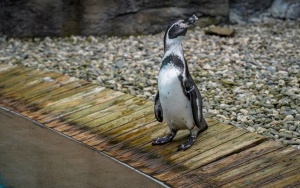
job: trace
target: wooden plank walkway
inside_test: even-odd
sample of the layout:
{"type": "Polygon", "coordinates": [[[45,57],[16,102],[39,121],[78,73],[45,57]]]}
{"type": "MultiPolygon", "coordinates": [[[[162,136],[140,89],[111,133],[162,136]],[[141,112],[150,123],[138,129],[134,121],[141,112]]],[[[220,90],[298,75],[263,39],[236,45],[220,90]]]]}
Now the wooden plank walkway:
{"type": "Polygon", "coordinates": [[[295,187],[300,186],[300,150],[284,146],[274,141],[268,140],[262,136],[208,119],[209,129],[200,134],[195,144],[189,150],[182,152],[177,152],[177,146],[187,139],[188,131],[181,131],[175,138],[173,142],[163,146],[152,146],[150,141],[159,136],[168,132],[167,125],[156,121],[153,112],[153,102],[91,84],[85,81],[72,78],[57,73],[34,70],[21,67],[15,67],[0,63],[0,105],[10,109],[39,122],[95,149],[103,152],[159,180],[172,187],[295,187]],[[50,77],[54,81],[50,81],[46,77],[50,77]]]}

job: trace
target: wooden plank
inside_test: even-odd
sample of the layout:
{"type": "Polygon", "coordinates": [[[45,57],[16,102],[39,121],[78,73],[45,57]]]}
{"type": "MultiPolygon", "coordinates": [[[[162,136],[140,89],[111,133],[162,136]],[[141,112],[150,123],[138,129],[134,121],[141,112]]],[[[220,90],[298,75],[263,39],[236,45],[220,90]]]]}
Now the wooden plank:
{"type": "MultiPolygon", "coordinates": [[[[33,88],[40,85],[41,84],[50,85],[56,82],[45,82],[43,78],[46,77],[50,77],[54,80],[59,77],[62,77],[62,75],[54,72],[49,72],[29,71],[17,76],[15,80],[10,81],[6,82],[9,86],[2,89],[1,90],[1,95],[5,95],[4,94],[8,97],[17,97],[21,95],[27,92],[31,92],[32,88],[33,88]]],[[[9,81],[9,78],[4,79],[9,81]]]]}
{"type": "Polygon", "coordinates": [[[85,142],[83,143],[88,142],[88,139],[83,138],[82,140],[77,138],[77,136],[82,137],[81,134],[86,134],[87,129],[90,134],[99,135],[107,137],[107,136],[104,132],[107,130],[112,129],[115,127],[122,126],[122,124],[127,123],[134,120],[134,119],[138,119],[144,115],[148,113],[149,115],[149,106],[141,109],[140,109],[136,109],[132,114],[128,114],[128,116],[122,117],[115,120],[109,121],[107,122],[91,128],[89,127],[91,129],[88,129],[84,127],[85,132],[81,133],[80,133],[77,135],[73,135],[73,137],[79,140],[85,142]]]}
{"type": "Polygon", "coordinates": [[[268,188],[281,187],[300,187],[300,170],[298,169],[295,170],[284,174],[280,173],[280,176],[263,183],[263,184],[260,185],[260,187],[268,188]]]}
{"type": "MultiPolygon", "coordinates": [[[[159,136],[163,135],[168,133],[169,130],[166,124],[164,123],[159,123],[151,133],[152,134],[147,134],[147,138],[145,138],[145,140],[149,140],[151,141],[159,136]]],[[[178,137],[182,138],[184,134],[186,137],[188,134],[188,132],[186,131],[182,131],[178,133],[185,133],[183,134],[179,134],[174,138],[173,142],[168,144],[164,146],[159,146],[149,147],[150,150],[145,151],[146,153],[150,153],[152,148],[152,151],[156,151],[157,150],[162,149],[165,147],[167,147],[175,142],[180,138],[178,137]]],[[[137,147],[137,145],[141,146],[141,148],[135,148],[141,150],[143,149],[141,145],[138,143],[141,141],[136,141],[130,144],[132,148],[137,147]]],[[[214,121],[209,120],[209,126],[212,126],[216,124],[216,122],[214,121]]],[[[200,142],[200,139],[205,136],[202,135],[207,134],[206,132],[203,132],[201,137],[198,137],[198,140],[197,142],[200,142]]],[[[174,154],[176,150],[172,150],[172,154],[174,154]]],[[[124,153],[119,154],[122,155],[124,155],[124,153]]],[[[128,156],[130,158],[134,156],[128,156]]],[[[213,128],[212,130],[214,130],[213,128]]]]}
{"type": "Polygon", "coordinates": [[[92,85],[88,85],[84,87],[85,89],[78,92],[73,93],[73,92],[69,93],[63,98],[57,98],[56,100],[46,101],[46,105],[41,112],[46,114],[47,113],[54,113],[59,114],[63,112],[64,111],[72,111],[80,105],[82,104],[85,105],[84,103],[95,104],[94,100],[105,96],[112,92],[103,87],[96,87],[92,85]]]}
{"type": "MultiPolygon", "coordinates": [[[[14,94],[13,99],[14,97],[14,100],[10,102],[10,106],[14,108],[19,108],[19,111],[24,111],[28,110],[27,107],[31,105],[37,104],[38,100],[46,101],[48,95],[49,96],[51,97],[55,92],[55,91],[60,88],[64,86],[61,85],[68,81],[68,77],[64,76],[62,77],[58,77],[56,81],[51,82],[47,82],[41,83],[30,88],[27,89],[29,90],[24,91],[19,94],[14,94]]],[[[38,107],[35,105],[36,109],[38,107]]]]}
{"type": "MultiPolygon", "coordinates": [[[[147,137],[142,139],[149,142],[145,142],[145,143],[140,140],[133,140],[130,144],[130,148],[137,150],[143,151],[144,154],[155,155],[160,155],[155,153],[157,151],[164,148],[166,150],[171,150],[170,153],[175,154],[176,152],[177,144],[175,143],[179,136],[180,137],[186,136],[188,135],[188,131],[181,131],[181,133],[185,133],[178,136],[179,135],[177,135],[172,142],[163,146],[151,146],[150,142],[157,137],[167,133],[168,131],[166,124],[161,124],[163,125],[157,125],[150,134],[144,135],[147,137]],[[140,144],[143,143],[145,144],[140,144]]],[[[126,158],[136,160],[140,157],[144,157],[144,155],[141,155],[130,150],[123,150],[126,152],[120,152],[118,157],[121,158],[126,158]]],[[[197,142],[201,142],[201,138],[203,139],[205,137],[202,135],[201,137],[199,136],[197,140],[197,142]]],[[[214,123],[213,122],[210,126],[214,125],[214,123]]],[[[203,135],[204,134],[208,134],[204,132],[203,135]]],[[[214,129],[210,130],[213,131],[214,129]]]]}
{"type": "Polygon", "coordinates": [[[110,95],[116,96],[109,90],[102,87],[98,87],[96,88],[89,85],[85,87],[85,90],[81,90],[81,91],[70,95],[64,98],[61,98],[57,100],[51,101],[46,102],[47,106],[44,107],[40,112],[40,113],[45,114],[54,114],[58,115],[64,113],[64,112],[73,111],[76,109],[81,108],[81,106],[92,105],[96,105],[99,99],[103,100],[103,98],[105,98],[110,95]]]}
{"type": "MultiPolygon", "coordinates": [[[[50,100],[52,95],[54,95],[56,94],[52,92],[48,92],[50,93],[44,95],[44,101],[42,97],[40,100],[43,101],[41,105],[41,103],[29,102],[28,101],[28,106],[25,106],[27,110],[20,112],[24,115],[29,114],[28,117],[36,119],[36,120],[40,121],[41,119],[50,118],[54,116],[57,116],[62,113],[61,112],[57,112],[53,109],[55,109],[55,105],[51,105],[56,102],[54,98],[52,101],[50,100]],[[47,98],[48,95],[50,99],[48,101],[47,98]]],[[[94,89],[94,87],[88,84],[86,84],[78,88],[73,89],[76,91],[78,91],[78,93],[85,93],[91,89],[94,89]]],[[[60,102],[61,102],[61,100],[57,100],[60,102]]]]}
{"type": "MultiPolygon", "coordinates": [[[[141,138],[141,136],[146,134],[146,133],[151,136],[149,133],[152,132],[157,132],[159,128],[165,131],[167,130],[167,126],[168,125],[157,122],[154,116],[153,111],[152,113],[141,118],[123,125],[107,131],[105,133],[109,135],[110,135],[107,141],[110,142],[114,143],[113,147],[112,148],[108,148],[108,151],[113,148],[115,147],[119,147],[118,144],[123,145],[126,141],[126,143],[135,141],[137,138],[141,138]],[[151,126],[149,127],[148,123],[149,124],[150,122],[151,126]],[[158,126],[152,126],[153,124],[158,126]]],[[[153,138],[151,138],[147,137],[148,141],[152,141],[153,138]]],[[[99,144],[99,148],[106,149],[102,147],[101,148],[101,144],[99,144]]],[[[144,143],[141,141],[137,141],[137,143],[144,143]]],[[[107,146],[105,147],[108,147],[106,143],[102,144],[107,146]]],[[[127,147],[123,149],[128,149],[129,147],[125,146],[127,147]]],[[[211,123],[211,120],[209,120],[209,123],[211,123]]]]}
{"type": "MultiPolygon", "coordinates": [[[[225,184],[223,187],[239,187],[237,186],[244,187],[249,187],[258,186],[264,182],[273,179],[275,179],[281,175],[279,174],[284,174],[295,170],[300,169],[300,152],[293,150],[293,152],[290,152],[289,155],[284,155],[275,162],[273,158],[266,162],[258,167],[259,168],[262,166],[266,166],[265,168],[257,170],[256,172],[250,174],[225,184]]],[[[300,173],[298,176],[298,181],[300,184],[300,173]]],[[[277,154],[275,155],[279,155],[281,154],[277,154]]]]}
{"type": "MultiPolygon", "coordinates": [[[[60,120],[74,124],[75,124],[80,127],[81,124],[85,124],[95,120],[95,119],[100,118],[106,114],[109,114],[109,112],[104,113],[98,113],[102,110],[115,107],[116,108],[121,103],[132,98],[132,96],[128,95],[121,95],[119,96],[114,97],[116,98],[106,100],[108,98],[105,98],[105,102],[101,100],[102,103],[97,104],[97,102],[96,101],[96,105],[89,104],[89,108],[84,108],[83,110],[77,111],[74,113],[69,113],[64,116],[60,120]]],[[[81,101],[80,99],[79,102],[81,101]]]]}
{"type": "Polygon", "coordinates": [[[131,98],[127,100],[122,100],[117,102],[115,101],[113,106],[107,107],[109,108],[102,109],[96,112],[81,118],[74,121],[78,126],[83,127],[87,129],[91,129],[95,127],[99,126],[115,119],[121,118],[125,115],[130,114],[136,110],[138,110],[146,107],[150,105],[151,105],[150,101],[145,101],[141,102],[142,100],[138,98],[131,98]]]}
{"type": "MultiPolygon", "coordinates": [[[[204,151],[207,149],[210,144],[214,144],[216,139],[219,139],[225,142],[226,140],[223,139],[225,134],[229,133],[228,134],[234,130],[232,126],[224,126],[224,124],[217,123],[213,122],[215,123],[210,124],[207,130],[199,134],[199,135],[196,141],[197,144],[192,147],[188,153],[189,154],[184,154],[184,152],[173,152],[177,150],[178,145],[179,145],[184,142],[187,141],[187,136],[180,138],[174,138],[174,142],[172,143],[172,147],[160,146],[157,147],[162,149],[157,151],[157,154],[162,155],[167,158],[171,161],[177,161],[175,162],[183,161],[180,159],[187,157],[187,158],[192,156],[195,155],[199,154],[199,152],[204,151]],[[206,147],[205,145],[204,147],[203,143],[207,143],[206,147]],[[201,151],[198,150],[201,149],[201,151]]],[[[242,134],[246,132],[243,130],[235,132],[235,134],[242,134]]]]}
{"type": "Polygon", "coordinates": [[[80,88],[84,86],[91,86],[95,87],[94,85],[90,84],[85,81],[75,80],[71,79],[68,77],[64,77],[65,79],[59,81],[59,87],[55,87],[54,89],[49,92],[44,92],[39,95],[30,97],[32,98],[26,98],[27,103],[43,104],[47,102],[45,101],[52,101],[55,97],[58,98],[64,98],[64,94],[68,93],[73,90],[77,88],[80,88]]]}
{"type": "Polygon", "coordinates": [[[223,158],[223,156],[226,156],[237,151],[238,151],[243,148],[258,142],[259,143],[266,140],[264,137],[260,136],[250,133],[245,133],[223,144],[217,145],[216,147],[212,148],[204,153],[200,155],[195,156],[192,160],[188,160],[184,163],[188,166],[193,169],[208,163],[214,161],[219,158],[223,158]],[[201,163],[195,163],[200,160],[201,160],[201,163]]]}
{"type": "MultiPolygon", "coordinates": [[[[176,158],[178,159],[177,162],[175,157],[173,160],[169,158],[175,155],[180,156],[181,156],[180,153],[185,153],[183,152],[176,152],[178,145],[179,145],[187,140],[187,136],[189,135],[189,131],[180,131],[185,134],[183,134],[175,137],[173,141],[170,143],[162,146],[158,146],[146,145],[142,145],[138,147],[134,148],[136,149],[144,151],[144,154],[137,154],[130,152],[132,153],[125,154],[127,153],[123,153],[121,154],[125,156],[131,160],[131,165],[135,165],[136,167],[140,166],[144,166],[151,162],[152,161],[145,160],[141,160],[141,158],[147,158],[148,155],[153,155],[157,156],[157,158],[163,157],[168,162],[167,166],[170,167],[174,163],[178,164],[183,161],[178,158],[180,157],[176,158]],[[135,162],[138,161],[138,163],[135,162]]],[[[204,132],[199,135],[196,142],[193,146],[194,147],[198,147],[202,142],[207,140],[209,138],[218,135],[221,131],[221,124],[214,124],[210,125],[208,130],[210,130],[204,132]]],[[[162,135],[159,133],[165,131],[166,133],[169,129],[162,129],[162,131],[155,131],[153,134],[149,135],[148,140],[152,141],[155,138],[160,135],[162,135]],[[152,135],[155,133],[155,136],[152,135]]],[[[164,167],[160,167],[160,169],[155,171],[160,171],[164,169],[164,167]]],[[[225,128],[229,129],[233,127],[229,126],[225,128]]],[[[131,145],[133,149],[134,145],[133,146],[131,145]]],[[[226,129],[223,130],[226,131],[226,129]]]]}
{"type": "MultiPolygon", "coordinates": [[[[33,114],[37,113],[45,108],[49,102],[52,103],[55,101],[59,100],[60,98],[64,98],[72,95],[72,94],[80,92],[86,90],[89,85],[91,85],[84,82],[79,82],[75,81],[68,84],[63,87],[58,88],[55,92],[52,92],[47,95],[32,100],[28,100],[28,105],[27,103],[25,107],[27,110],[28,111],[20,112],[24,115],[29,117],[30,116],[33,114]]],[[[32,119],[34,117],[33,115],[32,119]]]]}
{"type": "MultiPolygon", "coordinates": [[[[153,109],[152,106],[146,106],[145,108],[139,109],[138,109],[130,114],[129,114],[126,116],[122,116],[122,117],[108,122],[103,124],[98,125],[97,127],[94,127],[88,131],[92,134],[94,134],[101,135],[106,137],[110,136],[105,133],[108,130],[114,129],[114,128],[122,126],[124,124],[131,122],[144,116],[149,114],[153,113],[153,109]]],[[[86,139],[81,140],[85,143],[86,141],[87,143],[87,139],[86,139]]]]}
{"type": "MultiPolygon", "coordinates": [[[[154,132],[163,131],[167,132],[168,130],[166,125],[158,122],[155,119],[154,121],[147,124],[143,125],[138,128],[120,135],[116,138],[121,141],[118,143],[113,143],[115,142],[114,138],[112,141],[113,145],[107,145],[107,143],[98,144],[101,146],[96,146],[96,148],[99,147],[107,153],[114,156],[119,157],[119,159],[122,159],[124,154],[125,153],[129,155],[132,153],[136,153],[135,151],[139,149],[137,148],[146,145],[151,144],[151,143],[154,138],[150,137],[154,132]],[[106,145],[107,146],[106,149],[105,148],[106,145]]],[[[211,124],[215,124],[215,121],[211,120],[207,121],[211,124]]],[[[154,119],[154,115],[152,115],[153,120],[154,119]]],[[[144,151],[143,154],[145,153],[144,151]]]]}
{"type": "Polygon", "coordinates": [[[283,148],[267,154],[256,160],[243,164],[242,164],[227,172],[221,173],[211,178],[213,180],[217,182],[219,186],[222,185],[228,184],[229,186],[229,183],[234,181],[235,180],[245,176],[256,172],[260,170],[262,170],[269,166],[271,166],[275,164],[279,164],[283,157],[292,156],[298,155],[296,154],[298,153],[294,151],[296,150],[290,147],[286,147],[288,148],[283,148]]]}
{"type": "Polygon", "coordinates": [[[79,103],[90,101],[92,95],[92,97],[98,94],[102,95],[105,94],[110,91],[103,87],[95,87],[95,85],[89,84],[85,85],[80,87],[85,89],[80,89],[78,92],[77,88],[74,93],[74,91],[66,93],[65,97],[60,97],[50,101],[45,101],[46,104],[42,112],[45,113],[50,113],[54,111],[54,110],[68,108],[73,108],[75,102],[75,106],[79,103]]]}
{"type": "MultiPolygon", "coordinates": [[[[119,97],[118,96],[117,100],[109,100],[110,101],[105,102],[101,105],[98,105],[91,108],[87,108],[81,111],[75,112],[76,113],[80,112],[79,117],[75,116],[73,120],[67,119],[69,120],[68,122],[64,121],[56,121],[59,119],[52,121],[54,122],[47,123],[47,126],[57,129],[62,129],[62,132],[67,135],[71,137],[72,137],[78,134],[85,132],[85,135],[87,132],[88,131],[79,126],[75,123],[72,122],[75,121],[80,118],[85,117],[84,115],[82,116],[81,112],[84,111],[84,113],[83,114],[92,109],[94,110],[98,110],[94,108],[97,107],[100,109],[106,108],[107,106],[111,106],[111,104],[115,104],[118,100],[121,101],[122,101],[127,97],[131,98],[130,97],[129,95],[123,95],[119,97]],[[106,105],[103,105],[104,104],[106,105]],[[62,127],[64,128],[61,128],[62,127]]],[[[65,115],[67,116],[72,115],[74,114],[68,114],[70,115],[65,115]]],[[[65,118],[64,116],[63,120],[65,118]]]]}
{"type": "MultiPolygon", "coordinates": [[[[136,122],[140,120],[138,120],[125,124],[127,125],[134,124],[140,127],[126,131],[125,129],[123,134],[121,133],[115,136],[105,138],[104,141],[95,146],[97,149],[102,150],[111,155],[118,155],[116,154],[125,150],[132,149],[131,143],[137,140],[140,140],[138,141],[141,145],[141,143],[149,142],[149,140],[146,140],[148,137],[144,135],[148,135],[152,132],[156,130],[159,123],[155,121],[143,122],[136,122]]],[[[153,116],[149,117],[153,119],[153,116]]],[[[114,135],[112,134],[107,134],[110,135],[114,135]]]]}
{"type": "Polygon", "coordinates": [[[47,97],[50,97],[46,99],[46,101],[44,97],[42,102],[41,100],[35,101],[36,103],[41,104],[46,104],[46,106],[50,106],[49,105],[48,103],[52,103],[50,105],[61,99],[70,97],[71,96],[81,92],[86,91],[90,89],[95,88],[95,86],[85,81],[78,80],[72,81],[64,85],[64,87],[61,87],[54,91],[54,93],[50,94],[52,95],[47,97]]]}
{"type": "MultiPolygon", "coordinates": [[[[148,140],[147,144],[145,144],[141,146],[140,145],[141,142],[139,141],[135,143],[139,147],[132,147],[133,143],[130,143],[129,148],[133,148],[125,153],[121,153],[120,156],[114,156],[121,160],[126,162],[133,166],[145,171],[147,167],[147,173],[151,174],[150,171],[155,172],[171,166],[172,166],[173,163],[168,160],[164,155],[160,155],[155,152],[150,152],[146,150],[145,151],[145,146],[147,149],[151,149],[159,151],[160,150],[155,148],[158,148],[151,145],[151,136],[149,139],[149,134],[147,140],[148,140]],[[160,159],[164,161],[166,161],[161,166],[153,165],[153,159],[160,159]],[[156,166],[155,169],[152,168],[156,166]],[[136,152],[136,151],[140,151],[141,152],[136,152]]],[[[177,153],[176,152],[177,146],[178,144],[174,143],[170,143],[169,146],[171,145],[175,145],[174,150],[172,150],[173,154],[177,153]]],[[[201,142],[200,136],[197,141],[201,142]]],[[[184,167],[179,163],[179,164],[180,168],[184,167]]],[[[178,165],[175,166],[178,167],[178,165]]]]}
{"type": "Polygon", "coordinates": [[[235,153],[224,158],[213,162],[198,168],[193,169],[192,171],[188,172],[181,176],[169,180],[169,183],[178,187],[189,185],[193,187],[194,184],[206,186],[204,185],[208,184],[213,184],[214,181],[210,180],[210,178],[225,171],[229,171],[240,165],[248,163],[251,161],[256,160],[260,157],[269,153],[277,150],[283,148],[283,145],[272,141],[267,141],[247,149],[240,152],[235,153]]]}
{"type": "MultiPolygon", "coordinates": [[[[137,150],[136,148],[146,144],[151,144],[151,139],[149,139],[149,135],[150,137],[153,132],[160,130],[158,129],[165,130],[165,127],[161,127],[157,121],[153,121],[153,122],[146,124],[142,129],[138,129],[127,133],[118,137],[119,140],[124,140],[121,142],[117,143],[117,144],[106,147],[104,146],[108,143],[102,143],[96,146],[96,148],[103,148],[102,150],[108,154],[125,161],[123,153],[128,153],[134,152],[132,153],[137,153],[137,150]]],[[[139,152],[144,152],[142,151],[138,151],[139,152]]]]}
{"type": "MultiPolygon", "coordinates": [[[[67,121],[67,117],[65,116],[71,117],[75,116],[75,118],[79,117],[75,115],[80,114],[83,110],[91,111],[91,110],[87,108],[91,108],[94,109],[93,106],[99,107],[99,104],[106,101],[110,101],[110,103],[115,103],[115,101],[111,101],[113,99],[117,100],[119,97],[123,95],[118,92],[112,94],[110,90],[103,90],[102,88],[98,90],[94,88],[93,90],[89,90],[88,92],[83,92],[77,95],[71,96],[66,99],[63,99],[55,102],[55,105],[53,104],[43,109],[46,109],[45,110],[41,112],[45,114],[50,114],[52,115],[47,115],[37,118],[39,122],[44,123],[48,123],[54,120],[61,119],[65,121],[67,121]]],[[[105,108],[103,103],[100,107],[101,109],[105,108]]]]}
{"type": "MultiPolygon", "coordinates": [[[[78,134],[75,135],[75,134],[71,136],[78,140],[85,142],[86,139],[80,139],[85,137],[82,135],[84,135],[88,134],[86,133],[87,129],[89,132],[87,133],[91,134],[95,134],[95,131],[99,131],[103,128],[101,127],[106,124],[111,122],[112,121],[114,117],[119,116],[121,119],[123,112],[127,112],[126,108],[125,110],[112,113],[105,115],[105,118],[100,118],[99,121],[91,121],[86,127],[86,123],[83,127],[83,125],[80,125],[81,129],[83,129],[85,132],[78,131],[78,134]],[[92,123],[92,125],[94,126],[90,127],[92,123]]],[[[137,109],[135,110],[139,110],[141,109],[137,109]]],[[[105,128],[104,129],[105,131],[105,128]]]]}
{"type": "MultiPolygon", "coordinates": [[[[119,142],[122,146],[124,142],[128,143],[129,142],[144,143],[141,141],[136,141],[136,139],[141,137],[142,135],[147,134],[151,136],[149,132],[156,132],[160,129],[167,131],[167,125],[164,123],[159,123],[155,118],[153,112],[151,114],[147,115],[144,116],[136,120],[132,121],[120,126],[113,128],[115,129],[108,130],[104,132],[105,134],[109,135],[108,140],[106,141],[114,143],[113,147],[117,147],[118,142],[119,142]],[[156,126],[151,126],[153,125],[158,125],[156,126]]],[[[215,121],[209,120],[207,121],[212,125],[216,124],[215,121]]],[[[148,139],[148,140],[152,141],[153,138],[148,139]]],[[[103,144],[106,145],[106,143],[103,144]]],[[[152,111],[151,109],[150,112],[152,111]]]]}
{"type": "MultiPolygon", "coordinates": [[[[104,134],[106,135],[108,130],[109,131],[112,130],[116,128],[123,127],[124,124],[129,123],[136,120],[148,115],[153,114],[153,106],[150,104],[146,104],[139,107],[133,108],[132,107],[132,111],[125,111],[126,115],[125,115],[117,119],[115,119],[111,121],[101,125],[101,127],[98,127],[91,129],[92,133],[99,134],[104,134]]],[[[123,115],[123,113],[121,114],[123,115]]]]}
{"type": "MultiPolygon", "coordinates": [[[[137,134],[138,131],[141,131],[146,124],[156,121],[154,114],[153,114],[153,109],[149,111],[151,112],[152,110],[152,113],[148,114],[143,116],[138,119],[131,121],[120,126],[116,127],[113,129],[106,130],[105,133],[106,134],[110,136],[109,139],[110,141],[115,138],[117,138],[123,135],[132,131],[132,132],[136,132],[134,134],[137,134]]],[[[124,140],[124,138],[121,139],[124,140]]],[[[131,135],[133,136],[135,135],[131,135]]],[[[130,138],[129,136],[128,138],[130,138]]]]}
{"type": "MultiPolygon", "coordinates": [[[[94,105],[92,106],[81,111],[80,111],[64,116],[62,120],[66,122],[74,122],[74,120],[81,118],[99,111],[100,110],[107,108],[117,103],[117,101],[120,101],[132,98],[132,96],[126,95],[122,93],[118,92],[115,92],[109,89],[107,89],[101,93],[94,98],[93,99],[89,99],[88,102],[82,103],[84,102],[82,98],[83,97],[78,98],[74,98],[74,100],[68,101],[67,102],[67,103],[63,105],[63,109],[67,106],[71,106],[67,108],[73,109],[75,101],[76,103],[85,104],[90,104],[94,105]]],[[[57,106],[57,107],[62,108],[61,106],[57,106]]],[[[60,104],[59,102],[58,105],[60,104]]]]}
{"type": "MultiPolygon", "coordinates": [[[[143,117],[139,119],[128,123],[122,126],[116,127],[114,129],[108,130],[104,133],[107,133],[111,135],[110,139],[119,136],[119,134],[122,135],[125,133],[129,133],[130,135],[123,137],[122,140],[127,140],[126,138],[130,139],[131,138],[136,135],[140,135],[144,129],[147,131],[147,128],[144,126],[149,123],[155,122],[160,125],[159,126],[155,128],[157,129],[161,128],[167,131],[168,129],[167,125],[164,123],[157,122],[154,115],[153,111],[152,109],[152,113],[143,117]],[[130,130],[131,131],[135,132],[132,134],[130,134],[130,130]]],[[[215,120],[209,119],[207,119],[207,121],[210,127],[216,124],[218,124],[215,120]]],[[[178,141],[178,134],[175,139],[176,140],[177,139],[178,141]]]]}
{"type": "MultiPolygon", "coordinates": [[[[17,108],[21,108],[22,106],[22,100],[24,100],[24,93],[31,91],[30,89],[35,86],[40,84],[41,83],[45,83],[43,79],[42,78],[38,79],[36,78],[37,74],[33,74],[31,78],[28,79],[28,74],[31,74],[32,72],[29,73],[25,75],[22,75],[22,77],[16,77],[18,78],[18,82],[16,84],[12,84],[0,90],[0,102],[4,105],[8,106],[12,109],[17,110],[17,108]],[[18,102],[15,104],[16,100],[18,102]]],[[[48,77],[50,75],[55,75],[58,77],[57,73],[48,73],[48,77]]],[[[47,83],[45,84],[50,84],[48,83],[47,83]]]]}
{"type": "MultiPolygon", "coordinates": [[[[208,130],[204,132],[199,135],[196,142],[191,149],[191,151],[187,152],[176,152],[178,145],[179,145],[184,142],[187,141],[188,133],[185,137],[175,140],[174,138],[174,142],[170,144],[172,145],[170,146],[161,146],[156,147],[160,150],[155,151],[160,155],[162,155],[170,161],[174,161],[176,163],[180,163],[185,161],[186,159],[205,151],[210,148],[210,144],[216,144],[215,139],[219,139],[225,142],[238,136],[245,133],[244,131],[238,131],[236,133],[232,126],[223,127],[222,124],[217,124],[208,128],[208,130]],[[225,134],[227,133],[235,133],[230,135],[232,136],[230,137],[226,136],[226,139],[224,135],[225,134]],[[203,144],[206,143],[208,144],[203,144]]],[[[220,144],[222,143],[217,143],[220,144]]],[[[152,151],[147,151],[150,152],[152,151]]]]}
{"type": "Polygon", "coordinates": [[[45,82],[42,78],[35,80],[38,82],[29,86],[30,87],[25,86],[25,88],[19,88],[21,89],[15,92],[10,92],[12,93],[8,94],[13,96],[15,100],[22,100],[22,101],[34,98],[44,94],[49,94],[49,92],[50,92],[60,87],[61,87],[61,82],[63,82],[67,79],[69,79],[65,76],[62,76],[56,73],[52,74],[50,74],[54,81],[50,82],[45,82]]]}
{"type": "Polygon", "coordinates": [[[75,128],[68,129],[63,132],[69,136],[74,137],[77,135],[81,138],[83,137],[80,134],[86,135],[89,134],[87,131],[93,128],[91,125],[98,126],[97,123],[104,121],[101,123],[106,123],[111,121],[112,119],[116,117],[116,113],[120,117],[125,114],[124,113],[128,114],[128,109],[132,109],[139,110],[147,107],[146,102],[140,102],[141,99],[136,98],[132,98],[132,96],[128,95],[124,95],[113,101],[107,101],[110,103],[107,103],[108,107],[107,109],[106,106],[102,105],[97,109],[97,111],[93,113],[88,115],[82,116],[79,119],[78,116],[76,118],[72,120],[72,124],[76,124],[75,128]],[[90,117],[93,115],[95,117],[90,117]],[[82,124],[78,123],[81,122],[82,124]]]}
{"type": "MultiPolygon", "coordinates": [[[[266,140],[264,137],[249,133],[241,133],[240,135],[236,134],[234,138],[230,139],[226,139],[227,141],[223,144],[217,144],[208,150],[190,157],[185,158],[183,165],[191,169],[199,168],[199,167],[203,166],[232,154],[236,153],[238,151],[243,150],[243,148],[248,147],[252,145],[256,145],[266,140]]],[[[177,176],[173,176],[174,172],[179,172],[181,175],[180,167],[177,171],[176,166],[174,169],[170,169],[166,170],[160,174],[154,176],[162,180],[167,181],[171,180],[177,176]]],[[[232,135],[227,135],[228,137],[232,135]]]]}
{"type": "MultiPolygon", "coordinates": [[[[123,100],[131,98],[131,96],[127,95],[115,95],[117,96],[111,95],[110,94],[108,98],[105,97],[103,98],[108,100],[104,100],[105,102],[91,106],[89,109],[88,107],[81,110],[76,111],[72,111],[65,115],[61,117],[55,118],[53,118],[50,122],[46,123],[49,127],[57,129],[62,129],[61,127],[63,127],[62,131],[66,134],[70,136],[74,136],[74,131],[77,131],[81,129],[81,127],[74,122],[78,119],[85,117],[90,114],[97,112],[102,109],[109,108],[107,107],[111,106],[117,102],[115,101],[123,101],[123,100]],[[113,96],[115,97],[113,98],[109,98],[113,96]],[[75,126],[72,125],[77,125],[75,126]]],[[[80,132],[82,132],[83,131],[78,131],[80,132]]]]}
{"type": "Polygon", "coordinates": [[[37,71],[33,71],[30,69],[25,69],[27,68],[22,69],[18,67],[12,67],[14,68],[2,69],[0,70],[5,70],[7,71],[2,71],[0,75],[0,88],[6,88],[17,83],[19,83],[19,77],[22,76],[30,75],[34,76],[34,73],[38,74],[38,73],[42,74],[40,72],[36,70],[37,71]]]}
{"type": "Polygon", "coordinates": [[[1,63],[0,66],[0,71],[1,75],[0,76],[0,81],[1,79],[1,78],[2,72],[3,74],[8,73],[16,67],[16,66],[8,64],[1,63]]]}

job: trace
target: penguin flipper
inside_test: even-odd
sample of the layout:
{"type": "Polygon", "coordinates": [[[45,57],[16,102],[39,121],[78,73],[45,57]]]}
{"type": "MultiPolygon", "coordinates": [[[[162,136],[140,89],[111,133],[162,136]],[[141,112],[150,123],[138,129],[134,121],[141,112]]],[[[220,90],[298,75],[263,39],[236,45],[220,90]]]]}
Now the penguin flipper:
{"type": "Polygon", "coordinates": [[[164,121],[163,120],[163,112],[161,104],[159,97],[159,93],[158,91],[155,97],[155,101],[154,110],[156,119],[160,122],[164,121]]]}
{"type": "Polygon", "coordinates": [[[202,108],[202,104],[201,97],[200,93],[196,85],[194,85],[186,92],[188,92],[191,104],[192,109],[193,117],[195,124],[199,129],[199,132],[201,132],[207,129],[207,124],[203,116],[202,108]]]}

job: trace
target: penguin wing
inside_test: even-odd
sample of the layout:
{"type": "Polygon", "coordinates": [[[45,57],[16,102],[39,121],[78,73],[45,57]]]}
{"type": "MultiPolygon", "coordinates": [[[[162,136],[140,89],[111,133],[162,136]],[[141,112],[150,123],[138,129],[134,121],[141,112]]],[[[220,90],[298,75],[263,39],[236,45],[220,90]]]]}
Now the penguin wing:
{"type": "Polygon", "coordinates": [[[185,75],[182,75],[181,79],[185,81],[182,81],[183,86],[186,97],[190,100],[191,104],[192,112],[195,125],[201,129],[201,130],[205,130],[207,128],[207,124],[203,116],[202,107],[202,98],[200,93],[193,79],[188,70],[188,67],[186,63],[186,61],[184,58],[185,62],[185,66],[186,68],[185,75]],[[184,76],[187,79],[183,79],[184,76]]]}
{"type": "Polygon", "coordinates": [[[202,115],[202,104],[201,97],[199,97],[199,93],[200,94],[196,86],[194,86],[194,89],[189,92],[190,99],[192,110],[194,122],[195,122],[196,126],[200,128],[201,126],[201,119],[203,118],[202,115]]]}
{"type": "Polygon", "coordinates": [[[159,93],[158,91],[155,97],[155,101],[154,110],[156,119],[160,122],[164,121],[163,120],[163,112],[159,97],[159,93]]]}
{"type": "Polygon", "coordinates": [[[191,76],[187,76],[190,78],[185,82],[185,91],[191,103],[191,105],[193,116],[194,121],[196,126],[200,128],[206,125],[201,125],[203,121],[202,105],[202,101],[200,93],[191,76]]]}

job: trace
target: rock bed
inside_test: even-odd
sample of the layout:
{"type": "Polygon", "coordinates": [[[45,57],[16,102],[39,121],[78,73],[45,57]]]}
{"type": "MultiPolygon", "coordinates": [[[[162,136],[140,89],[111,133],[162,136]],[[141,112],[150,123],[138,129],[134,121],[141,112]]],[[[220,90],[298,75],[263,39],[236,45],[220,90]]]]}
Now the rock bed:
{"type": "MultiPolygon", "coordinates": [[[[277,139],[284,143],[300,149],[300,20],[288,20],[284,21],[268,18],[261,22],[248,25],[237,25],[229,26],[236,30],[235,36],[231,38],[225,38],[214,36],[204,35],[203,30],[197,27],[188,31],[184,44],[185,55],[188,62],[190,71],[199,87],[205,104],[205,116],[229,124],[262,134],[268,137],[277,139]]],[[[16,64],[43,70],[52,70],[97,83],[103,86],[142,97],[152,100],[157,90],[157,78],[163,53],[163,32],[157,35],[121,37],[84,37],[74,36],[62,38],[48,38],[19,39],[0,37],[0,63],[16,64]]]]}

